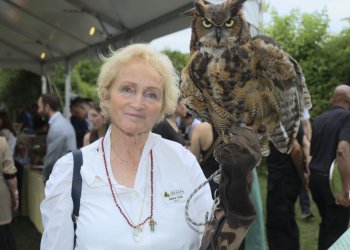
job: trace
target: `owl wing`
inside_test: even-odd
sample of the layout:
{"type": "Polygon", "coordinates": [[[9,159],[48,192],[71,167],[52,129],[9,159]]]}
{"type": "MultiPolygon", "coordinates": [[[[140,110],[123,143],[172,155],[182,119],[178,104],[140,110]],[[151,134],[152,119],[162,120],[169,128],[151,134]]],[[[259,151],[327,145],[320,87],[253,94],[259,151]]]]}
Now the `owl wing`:
{"type": "Polygon", "coordinates": [[[186,107],[193,113],[198,117],[210,123],[211,123],[211,120],[207,106],[202,93],[200,89],[196,87],[196,86],[193,82],[190,76],[190,71],[189,73],[191,63],[195,54],[194,52],[191,57],[188,63],[181,73],[181,81],[180,83],[181,95],[185,100],[186,107]]]}
{"type": "Polygon", "coordinates": [[[273,91],[280,105],[280,120],[270,138],[271,141],[281,153],[286,153],[290,152],[292,139],[296,137],[302,117],[304,108],[311,109],[311,100],[301,68],[297,61],[286,52],[274,41],[270,38],[263,36],[259,36],[252,39],[252,45],[256,54],[258,62],[257,73],[261,74],[272,82],[273,86],[273,91]]]}

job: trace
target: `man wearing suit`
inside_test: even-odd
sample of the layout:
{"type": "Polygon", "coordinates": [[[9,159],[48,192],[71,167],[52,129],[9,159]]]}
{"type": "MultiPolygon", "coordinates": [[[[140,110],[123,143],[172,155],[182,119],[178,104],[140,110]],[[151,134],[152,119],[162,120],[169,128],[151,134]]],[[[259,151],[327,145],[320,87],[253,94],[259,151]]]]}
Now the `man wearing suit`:
{"type": "Polygon", "coordinates": [[[54,165],[59,158],[64,155],[68,152],[77,149],[75,132],[70,122],[64,118],[61,112],[59,111],[60,107],[60,101],[58,95],[51,93],[40,95],[38,102],[38,113],[44,116],[48,117],[49,128],[46,140],[47,145],[47,149],[44,161],[43,180],[45,184],[48,179],[51,173],[54,165]]]}

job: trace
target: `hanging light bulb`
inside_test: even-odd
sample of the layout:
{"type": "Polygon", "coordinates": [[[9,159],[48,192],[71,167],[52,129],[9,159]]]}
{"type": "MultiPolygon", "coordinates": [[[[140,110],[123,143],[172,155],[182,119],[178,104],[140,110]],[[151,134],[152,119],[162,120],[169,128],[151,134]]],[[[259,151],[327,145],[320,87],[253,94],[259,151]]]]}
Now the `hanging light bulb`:
{"type": "Polygon", "coordinates": [[[44,52],[43,51],[40,55],[40,59],[43,60],[46,58],[46,53],[44,52]]]}
{"type": "Polygon", "coordinates": [[[93,26],[91,26],[89,31],[89,35],[92,36],[95,34],[96,28],[93,26]]]}

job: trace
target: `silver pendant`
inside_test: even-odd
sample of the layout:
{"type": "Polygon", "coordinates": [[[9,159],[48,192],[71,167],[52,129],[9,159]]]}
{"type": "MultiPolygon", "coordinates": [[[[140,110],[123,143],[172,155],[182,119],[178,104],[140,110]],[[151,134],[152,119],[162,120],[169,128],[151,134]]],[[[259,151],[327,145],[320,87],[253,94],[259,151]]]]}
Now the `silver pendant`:
{"type": "Polygon", "coordinates": [[[133,238],[135,242],[140,242],[142,239],[143,231],[142,227],[136,227],[138,228],[134,228],[133,231],[133,238]]]}

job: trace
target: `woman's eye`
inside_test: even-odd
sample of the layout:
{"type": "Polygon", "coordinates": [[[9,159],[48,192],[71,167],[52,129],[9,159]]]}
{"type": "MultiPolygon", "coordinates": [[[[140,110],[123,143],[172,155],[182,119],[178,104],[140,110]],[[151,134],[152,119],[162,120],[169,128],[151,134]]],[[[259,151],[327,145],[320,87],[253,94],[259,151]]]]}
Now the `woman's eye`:
{"type": "Polygon", "coordinates": [[[158,100],[158,95],[152,92],[148,92],[150,93],[146,93],[146,97],[151,99],[154,100],[158,100]]]}
{"type": "Polygon", "coordinates": [[[122,87],[121,90],[121,92],[126,93],[132,93],[132,88],[128,87],[122,87]]]}
{"type": "Polygon", "coordinates": [[[203,26],[206,28],[210,28],[212,25],[212,23],[206,19],[203,18],[202,21],[203,26]]]}
{"type": "Polygon", "coordinates": [[[234,21],[232,18],[228,20],[225,24],[225,26],[229,28],[233,26],[234,22],[234,21]]]}

